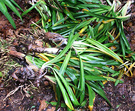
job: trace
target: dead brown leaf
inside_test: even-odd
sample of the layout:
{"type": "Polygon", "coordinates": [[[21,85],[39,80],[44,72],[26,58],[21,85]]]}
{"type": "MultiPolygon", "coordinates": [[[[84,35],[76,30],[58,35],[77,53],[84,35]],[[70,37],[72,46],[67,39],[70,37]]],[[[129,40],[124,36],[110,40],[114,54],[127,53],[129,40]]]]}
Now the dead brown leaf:
{"type": "Polygon", "coordinates": [[[40,100],[40,103],[39,110],[37,111],[41,111],[46,109],[47,107],[47,105],[46,100],[40,100]]]}
{"type": "Polygon", "coordinates": [[[11,55],[19,58],[22,59],[25,57],[25,54],[21,53],[22,52],[17,52],[15,47],[9,47],[9,55],[11,55]]]}

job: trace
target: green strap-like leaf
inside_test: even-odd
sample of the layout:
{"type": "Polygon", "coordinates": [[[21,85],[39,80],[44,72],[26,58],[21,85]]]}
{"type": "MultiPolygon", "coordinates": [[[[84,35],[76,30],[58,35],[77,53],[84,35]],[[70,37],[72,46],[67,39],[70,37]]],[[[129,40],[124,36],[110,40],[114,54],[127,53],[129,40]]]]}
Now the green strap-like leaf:
{"type": "Polygon", "coordinates": [[[10,0],[11,2],[23,12],[23,10],[14,0],[10,0]]]}
{"type": "Polygon", "coordinates": [[[56,22],[56,11],[54,9],[52,12],[52,24],[53,26],[56,22]]]}
{"type": "Polygon", "coordinates": [[[12,18],[8,12],[6,7],[3,1],[1,1],[0,4],[0,10],[6,17],[9,21],[13,27],[14,28],[16,29],[16,26],[12,18]]]}
{"type": "Polygon", "coordinates": [[[80,103],[82,103],[84,99],[85,95],[85,83],[84,70],[83,63],[81,57],[79,55],[80,65],[80,82],[79,80],[80,84],[80,89],[82,92],[81,96],[80,97],[80,103]]]}
{"type": "Polygon", "coordinates": [[[66,91],[63,85],[57,75],[55,71],[54,70],[54,74],[58,83],[64,98],[65,104],[72,110],[74,110],[73,106],[66,91]]]}
{"type": "Polygon", "coordinates": [[[107,47],[99,42],[95,40],[88,38],[87,41],[92,44],[98,47],[97,48],[97,49],[106,54],[112,57],[116,60],[120,62],[121,63],[123,63],[122,59],[115,53],[107,47]]]}
{"type": "Polygon", "coordinates": [[[65,70],[67,67],[69,60],[71,56],[71,49],[66,56],[62,65],[60,69],[59,73],[64,76],[65,70]]]}
{"type": "Polygon", "coordinates": [[[25,15],[33,9],[38,5],[41,3],[39,2],[38,2],[31,7],[25,11],[20,15],[24,16],[25,15]]]}
{"type": "Polygon", "coordinates": [[[92,89],[106,100],[111,107],[111,104],[109,100],[108,100],[104,91],[103,90],[97,83],[93,82],[88,82],[87,80],[87,82],[91,87],[92,89]]]}
{"type": "Polygon", "coordinates": [[[63,83],[68,93],[71,100],[75,106],[76,106],[80,105],[78,101],[77,100],[77,99],[74,94],[68,83],[62,75],[55,69],[52,70],[56,70],[55,71],[58,75],[63,83]]]}
{"type": "Polygon", "coordinates": [[[89,21],[84,21],[79,24],[76,28],[76,30],[78,30],[84,27],[86,27],[84,26],[91,24],[89,23],[93,21],[97,18],[94,17],[88,20],[89,21]]]}
{"type": "Polygon", "coordinates": [[[56,22],[53,26],[54,27],[62,23],[66,20],[67,20],[68,17],[64,18],[63,18],[56,22]]]}
{"type": "MultiPolygon", "coordinates": [[[[70,23],[66,24],[58,25],[51,28],[54,30],[56,30],[69,27],[75,26],[77,24],[68,24],[70,23]]],[[[55,25],[55,24],[54,23],[54,25],[55,25]]]]}
{"type": "Polygon", "coordinates": [[[20,16],[21,21],[22,19],[22,18],[20,14],[14,6],[9,0],[3,0],[3,2],[16,14],[19,18],[20,16]]]}
{"type": "Polygon", "coordinates": [[[94,81],[102,81],[106,80],[106,78],[99,76],[93,75],[95,76],[91,75],[85,75],[85,79],[87,80],[94,81]]]}
{"type": "Polygon", "coordinates": [[[86,83],[88,89],[89,99],[89,104],[88,109],[89,107],[90,111],[92,111],[95,98],[95,93],[90,86],[86,83]]]}
{"type": "Polygon", "coordinates": [[[63,8],[64,13],[73,20],[75,20],[75,19],[72,14],[68,9],[67,6],[64,10],[63,8]]]}
{"type": "Polygon", "coordinates": [[[68,68],[66,69],[66,73],[74,83],[76,86],[78,81],[78,80],[76,76],[74,75],[78,73],[74,70],[76,69],[68,68]]]}

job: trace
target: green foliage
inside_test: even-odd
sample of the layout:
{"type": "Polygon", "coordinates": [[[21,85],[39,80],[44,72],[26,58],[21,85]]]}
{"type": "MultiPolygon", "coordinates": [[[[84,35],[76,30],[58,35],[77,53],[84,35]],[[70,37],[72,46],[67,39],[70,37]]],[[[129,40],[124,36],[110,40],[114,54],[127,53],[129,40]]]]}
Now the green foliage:
{"type": "MultiPolygon", "coordinates": [[[[57,84],[57,91],[56,89],[57,94],[62,94],[66,105],[68,106],[68,110],[74,110],[74,106],[82,106],[82,104],[86,103],[86,96],[89,95],[89,109],[92,110],[95,97],[95,92],[101,96],[106,100],[109,105],[111,105],[105,94],[103,90],[103,83],[107,81],[113,81],[116,85],[123,82],[121,79],[124,72],[124,66],[128,69],[128,67],[124,63],[126,60],[125,55],[131,53],[129,44],[125,36],[123,29],[123,21],[129,18],[129,15],[126,15],[127,8],[131,3],[129,0],[125,6],[118,10],[119,2],[115,1],[112,3],[108,0],[107,3],[111,6],[104,5],[98,0],[97,1],[93,0],[59,0],[49,1],[45,2],[44,0],[40,0],[35,3],[31,3],[32,7],[25,11],[22,15],[26,14],[34,8],[36,9],[41,16],[42,27],[46,32],[50,31],[52,32],[56,32],[62,35],[67,38],[68,38],[68,42],[63,50],[57,55],[53,58],[52,58],[47,62],[35,57],[33,60],[31,56],[26,56],[26,59],[37,65],[40,69],[41,74],[47,68],[51,69],[54,72],[50,75],[46,75],[46,78],[50,76],[50,80],[57,84]],[[124,65],[123,68],[119,68],[118,65],[124,65]],[[111,67],[115,67],[116,71],[115,69],[111,67]],[[118,79],[114,78],[118,77],[118,79]]],[[[44,53],[42,54],[49,58],[49,56],[44,53]]],[[[58,95],[58,103],[61,97],[58,95]]]]}
{"type": "Polygon", "coordinates": [[[7,7],[5,6],[7,6],[19,17],[22,21],[22,17],[21,16],[15,7],[15,6],[22,10],[23,11],[17,3],[13,0],[0,0],[0,10],[6,17],[9,21],[13,27],[14,28],[16,29],[16,25],[15,25],[14,21],[8,12],[7,7]]]}
{"type": "Polygon", "coordinates": [[[4,76],[3,75],[1,71],[0,73],[0,77],[4,76]]]}

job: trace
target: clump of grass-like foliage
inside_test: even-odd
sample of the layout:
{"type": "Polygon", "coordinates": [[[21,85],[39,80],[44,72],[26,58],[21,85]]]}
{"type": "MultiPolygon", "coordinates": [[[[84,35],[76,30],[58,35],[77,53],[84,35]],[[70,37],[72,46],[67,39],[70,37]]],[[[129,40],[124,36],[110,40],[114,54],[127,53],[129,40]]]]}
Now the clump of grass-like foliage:
{"type": "Polygon", "coordinates": [[[22,17],[34,8],[35,8],[41,16],[41,19],[36,23],[42,23],[42,28],[47,32],[55,32],[60,34],[69,39],[66,46],[58,55],[54,54],[41,53],[42,58],[34,57],[30,56],[26,56],[26,60],[32,63],[37,65],[40,69],[40,73],[43,73],[46,68],[52,70],[51,75],[44,75],[48,78],[56,85],[56,92],[58,100],[58,106],[62,95],[67,106],[68,110],[74,110],[74,107],[84,107],[87,101],[86,96],[89,95],[89,104],[88,108],[91,110],[93,109],[93,105],[95,98],[95,92],[101,96],[106,100],[109,105],[111,105],[105,94],[103,90],[103,86],[104,82],[108,81],[112,81],[116,84],[124,82],[121,80],[123,73],[129,76],[133,76],[132,72],[125,63],[128,59],[131,63],[135,59],[123,30],[123,21],[127,20],[131,15],[126,15],[129,7],[130,7],[131,1],[127,1],[127,2],[123,7],[119,9],[121,3],[114,0],[112,4],[109,0],[105,0],[108,5],[101,4],[100,0],[91,0],[91,3],[87,0],[56,0],[52,1],[46,0],[46,3],[44,0],[40,0],[37,2],[29,2],[32,6],[27,10],[23,12],[22,17]],[[130,58],[125,57],[130,54],[130,58]]]}

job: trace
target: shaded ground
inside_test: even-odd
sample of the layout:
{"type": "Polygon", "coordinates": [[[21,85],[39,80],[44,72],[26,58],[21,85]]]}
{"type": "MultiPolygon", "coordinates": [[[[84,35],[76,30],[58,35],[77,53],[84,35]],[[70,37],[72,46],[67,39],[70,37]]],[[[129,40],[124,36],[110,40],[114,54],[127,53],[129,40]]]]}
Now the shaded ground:
{"type": "Polygon", "coordinates": [[[114,83],[110,83],[110,82],[105,85],[104,91],[106,92],[107,96],[107,97],[110,101],[112,105],[112,107],[109,107],[106,103],[101,97],[97,96],[97,97],[95,101],[94,111],[112,111],[110,110],[115,111],[134,111],[135,109],[135,79],[130,80],[127,78],[125,78],[125,82],[123,84],[119,84],[116,86],[114,86],[114,83]]]}
{"type": "MultiPolygon", "coordinates": [[[[8,68],[6,68],[10,66],[2,67],[0,67],[0,71],[2,71],[6,69],[10,70],[6,78],[0,78],[0,111],[41,111],[41,109],[45,109],[47,106],[47,111],[53,111],[56,109],[51,105],[47,105],[45,101],[55,101],[55,95],[53,89],[53,88],[47,80],[43,79],[39,88],[36,87],[33,83],[33,81],[28,81],[24,83],[23,84],[12,79],[10,75],[11,75],[13,67],[20,67],[20,65],[15,65],[14,62],[12,67],[8,68]],[[10,96],[6,98],[7,94],[9,94],[9,91],[11,96],[10,96]],[[45,108],[42,106],[46,106],[45,108]]],[[[97,95],[96,98],[94,105],[94,111],[111,111],[109,110],[116,111],[134,111],[135,109],[135,78],[129,78],[125,77],[124,80],[125,81],[123,84],[119,84],[116,86],[114,86],[114,83],[106,83],[104,89],[106,93],[107,97],[110,101],[112,105],[112,107],[108,106],[108,105],[102,98],[97,95]]],[[[134,13],[135,13],[134,6],[132,6],[132,18],[126,22],[125,21],[124,26],[125,32],[129,40],[132,50],[135,50],[135,25],[134,27],[135,22],[134,13]]],[[[30,28],[30,24],[33,22],[37,22],[39,20],[40,16],[34,11],[27,16],[23,17],[23,22],[11,12],[10,13],[12,16],[16,24],[17,28],[17,29],[30,28]]],[[[14,34],[12,30],[14,30],[5,17],[0,12],[0,37],[4,40],[9,40],[10,37],[14,34]]],[[[19,3],[21,2],[16,0],[21,7],[25,7],[25,3],[19,3]]],[[[4,55],[0,53],[0,57],[8,57],[7,53],[4,54],[4,55]]],[[[4,60],[4,62],[12,61],[12,57],[4,60]]],[[[61,108],[60,110],[65,110],[61,108]]],[[[135,76],[135,72],[134,70],[134,74],[135,76]]],[[[84,111],[88,110],[84,109],[84,111]]]]}
{"type": "MultiPolygon", "coordinates": [[[[8,85],[8,88],[1,89],[0,96],[0,110],[3,111],[26,111],[30,110],[32,111],[36,110],[36,111],[38,110],[42,100],[48,101],[49,102],[54,100],[54,95],[52,87],[48,86],[47,88],[45,85],[40,87],[40,88],[36,89],[38,88],[31,88],[35,86],[32,86],[32,84],[26,85],[28,84],[23,85],[15,83],[17,82],[14,81],[10,81],[10,85],[8,85]],[[14,92],[14,94],[10,97],[3,101],[4,98],[6,97],[7,93],[11,91],[12,90],[16,89],[18,86],[19,85],[20,89],[16,92],[14,92]]],[[[50,106],[46,107],[49,109],[50,106]]]]}

